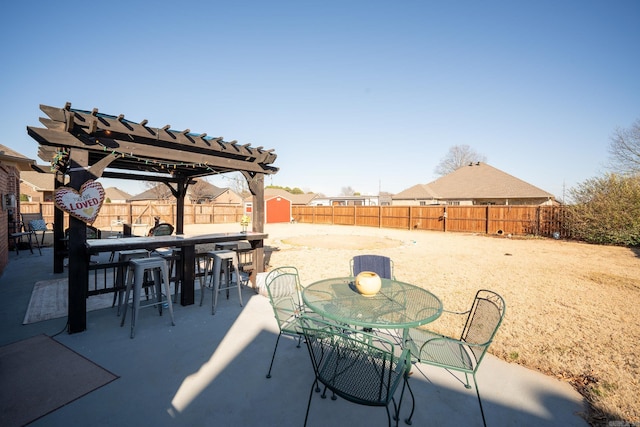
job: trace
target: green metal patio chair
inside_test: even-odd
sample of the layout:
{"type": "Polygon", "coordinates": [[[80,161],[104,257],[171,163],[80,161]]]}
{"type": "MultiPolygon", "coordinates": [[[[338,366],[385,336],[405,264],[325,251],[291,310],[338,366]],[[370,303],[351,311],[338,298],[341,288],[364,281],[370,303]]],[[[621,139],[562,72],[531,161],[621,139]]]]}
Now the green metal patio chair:
{"type": "Polygon", "coordinates": [[[311,388],[305,419],[306,427],[310,407],[314,391],[319,392],[319,383],[326,386],[321,398],[326,398],[326,389],[330,390],[336,395],[356,404],[371,406],[385,406],[389,426],[391,426],[391,416],[388,406],[393,403],[393,418],[397,427],[405,387],[409,389],[412,400],[412,413],[415,402],[408,380],[411,361],[409,349],[403,350],[398,357],[394,344],[391,341],[379,336],[367,333],[344,326],[330,323],[317,318],[302,317],[301,325],[315,374],[315,378],[311,388]],[[402,390],[396,404],[395,393],[402,382],[402,390]]]}
{"type": "Polygon", "coordinates": [[[301,286],[298,271],[295,267],[287,266],[276,268],[270,271],[265,279],[265,284],[271,305],[279,328],[279,332],[274,349],[269,369],[266,377],[271,379],[271,372],[280,337],[284,334],[298,339],[297,348],[300,348],[302,336],[302,330],[299,322],[302,314],[306,311],[312,313],[303,303],[301,295],[301,286]]]}
{"type": "Polygon", "coordinates": [[[469,381],[469,374],[472,375],[480,407],[483,422],[486,427],[486,422],[476,378],[476,373],[503,319],[506,307],[503,298],[496,293],[488,290],[478,290],[470,310],[462,312],[443,311],[457,315],[467,315],[466,322],[459,339],[448,337],[423,329],[413,328],[409,330],[405,348],[410,349],[413,358],[422,363],[444,368],[448,370],[461,372],[465,374],[465,388],[471,388],[469,381]]]}

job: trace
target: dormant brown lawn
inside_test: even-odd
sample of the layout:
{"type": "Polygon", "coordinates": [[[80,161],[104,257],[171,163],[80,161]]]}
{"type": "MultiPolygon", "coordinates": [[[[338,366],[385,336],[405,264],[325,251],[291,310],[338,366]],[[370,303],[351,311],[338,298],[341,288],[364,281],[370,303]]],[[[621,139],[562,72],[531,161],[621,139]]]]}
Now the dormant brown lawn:
{"type": "Polygon", "coordinates": [[[446,309],[463,311],[468,308],[477,289],[483,288],[499,292],[507,302],[506,318],[489,352],[507,361],[518,363],[570,382],[587,397],[593,408],[588,420],[595,424],[612,418],[640,423],[640,406],[638,396],[640,372],[640,309],[640,251],[619,247],[600,246],[552,239],[477,235],[340,226],[321,226],[302,224],[267,224],[268,244],[281,248],[271,258],[271,266],[293,265],[299,269],[303,285],[324,278],[349,275],[349,259],[356,254],[373,253],[386,255],[394,259],[396,279],[425,287],[440,297],[446,309]]]}

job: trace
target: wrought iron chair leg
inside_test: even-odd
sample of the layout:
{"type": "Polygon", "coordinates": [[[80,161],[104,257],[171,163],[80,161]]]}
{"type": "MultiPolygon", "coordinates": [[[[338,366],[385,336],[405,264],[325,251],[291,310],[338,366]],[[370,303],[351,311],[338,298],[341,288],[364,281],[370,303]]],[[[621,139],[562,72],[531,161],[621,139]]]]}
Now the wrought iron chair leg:
{"type": "Polygon", "coordinates": [[[411,419],[413,415],[415,408],[415,397],[413,392],[410,386],[410,384],[408,380],[408,375],[405,381],[407,388],[408,389],[411,396],[412,402],[412,407],[411,412],[408,418],[405,419],[405,424],[409,425],[413,424],[411,419]]]}
{"type": "MultiPolygon", "coordinates": [[[[465,379],[466,383],[465,384],[465,388],[470,389],[471,389],[471,386],[469,380],[468,373],[465,372],[465,379]]],[[[475,382],[475,374],[474,376],[474,384],[475,382]]]]}
{"type": "Polygon", "coordinates": [[[486,422],[482,404],[478,387],[477,382],[475,377],[475,373],[473,374],[474,384],[475,386],[478,399],[482,417],[483,421],[483,425],[486,427],[486,422]]]}
{"type": "Polygon", "coordinates": [[[313,384],[312,384],[308,402],[305,418],[304,426],[306,427],[308,418],[309,411],[314,390],[318,389],[319,392],[319,386],[317,378],[316,377],[313,384]]]}
{"type": "Polygon", "coordinates": [[[272,359],[270,365],[268,373],[266,376],[266,378],[271,378],[271,372],[277,349],[280,337],[283,335],[280,332],[277,338],[274,350],[272,355],[272,359]]]}

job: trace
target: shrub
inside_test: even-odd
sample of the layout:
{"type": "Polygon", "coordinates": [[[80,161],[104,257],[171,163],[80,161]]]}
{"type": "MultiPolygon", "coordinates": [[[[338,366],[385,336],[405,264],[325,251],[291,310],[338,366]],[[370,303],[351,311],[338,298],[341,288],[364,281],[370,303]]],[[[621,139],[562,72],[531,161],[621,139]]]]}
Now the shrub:
{"type": "Polygon", "coordinates": [[[574,203],[570,208],[568,226],[572,236],[590,243],[630,246],[640,246],[640,176],[626,177],[614,174],[608,174],[602,177],[589,179],[569,191],[574,203]]]}

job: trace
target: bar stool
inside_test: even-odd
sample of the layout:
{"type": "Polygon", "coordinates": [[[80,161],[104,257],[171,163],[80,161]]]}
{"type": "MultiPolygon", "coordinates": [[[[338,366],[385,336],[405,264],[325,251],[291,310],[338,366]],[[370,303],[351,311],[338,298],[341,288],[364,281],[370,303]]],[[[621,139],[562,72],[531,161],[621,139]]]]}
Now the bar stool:
{"type": "MultiPolygon", "coordinates": [[[[118,306],[117,315],[120,317],[123,298],[126,290],[127,278],[127,274],[129,270],[129,266],[121,266],[117,268],[116,275],[115,286],[120,289],[115,292],[112,307],[115,306],[116,298],[118,299],[118,306]]],[[[128,262],[133,259],[148,258],[150,253],[144,249],[136,249],[132,250],[118,251],[118,262],[128,262]]]]}
{"type": "MultiPolygon", "coordinates": [[[[236,254],[239,271],[245,273],[246,269],[252,270],[248,273],[249,277],[253,268],[253,249],[248,241],[226,241],[224,242],[219,242],[215,244],[215,250],[233,250],[236,254]]],[[[243,280],[243,284],[250,286],[249,282],[249,278],[243,280]]]]}
{"type": "Polygon", "coordinates": [[[226,290],[228,300],[229,296],[229,290],[237,286],[240,304],[243,307],[242,298],[241,285],[242,281],[238,267],[237,256],[235,252],[230,250],[217,250],[215,251],[210,251],[205,254],[206,260],[205,265],[204,282],[204,286],[201,291],[201,298],[200,305],[201,307],[204,299],[204,290],[207,288],[213,291],[212,300],[212,315],[214,314],[217,306],[218,294],[220,290],[226,290]],[[235,271],[236,279],[235,286],[232,282],[231,273],[231,269],[235,271]],[[221,288],[221,276],[225,277],[225,286],[221,288]],[[212,276],[207,284],[207,277],[209,273],[212,276]]]}
{"type": "Polygon", "coordinates": [[[175,326],[172,302],[170,295],[170,290],[167,261],[159,257],[151,257],[147,258],[133,259],[129,261],[129,267],[124,310],[121,322],[122,327],[125,322],[130,292],[133,287],[133,296],[131,320],[131,333],[130,337],[134,339],[136,318],[140,307],[140,296],[146,272],[153,272],[154,284],[158,297],[158,301],[143,305],[144,307],[157,305],[161,316],[163,303],[162,298],[162,282],[164,282],[166,299],[168,305],[172,326],[175,326]]]}
{"type": "Polygon", "coordinates": [[[169,279],[174,281],[174,295],[173,302],[176,304],[182,280],[181,268],[182,266],[181,262],[182,254],[181,248],[159,248],[153,251],[153,254],[157,255],[168,261],[169,269],[169,279]]]}

